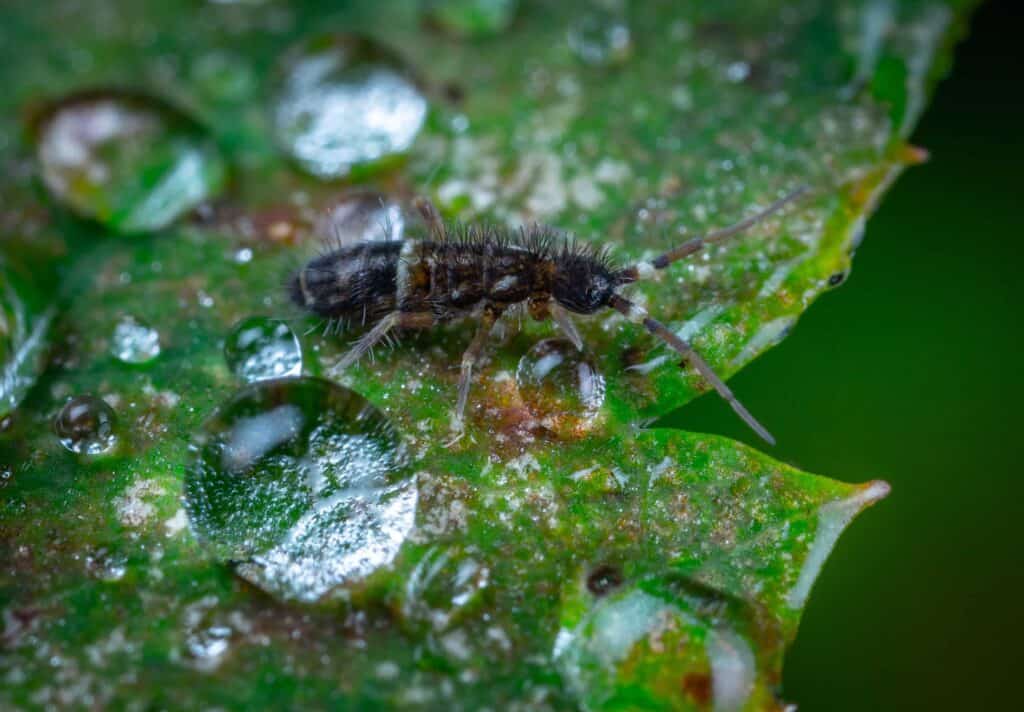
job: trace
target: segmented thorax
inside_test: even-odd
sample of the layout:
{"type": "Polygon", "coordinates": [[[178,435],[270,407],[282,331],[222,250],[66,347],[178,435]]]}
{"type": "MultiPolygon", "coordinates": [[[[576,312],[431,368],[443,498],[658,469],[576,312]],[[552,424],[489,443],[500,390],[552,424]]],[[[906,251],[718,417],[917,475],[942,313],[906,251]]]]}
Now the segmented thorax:
{"type": "Polygon", "coordinates": [[[551,261],[536,252],[512,243],[449,241],[424,241],[407,244],[403,250],[397,278],[399,286],[398,302],[402,312],[431,312],[437,321],[446,321],[470,314],[478,307],[486,303],[506,307],[532,298],[543,299],[549,297],[552,269],[551,261]]]}

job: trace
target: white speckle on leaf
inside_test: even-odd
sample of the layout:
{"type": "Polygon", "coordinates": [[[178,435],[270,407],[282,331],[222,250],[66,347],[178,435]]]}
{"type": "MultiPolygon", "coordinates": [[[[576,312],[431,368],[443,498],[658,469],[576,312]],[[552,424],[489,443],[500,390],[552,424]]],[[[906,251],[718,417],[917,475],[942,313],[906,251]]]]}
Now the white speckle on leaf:
{"type": "Polygon", "coordinates": [[[128,487],[123,496],[116,501],[118,517],[121,523],[130,527],[139,527],[146,523],[157,510],[153,504],[146,502],[144,498],[165,494],[165,491],[156,480],[138,480],[128,487]]]}
{"type": "Polygon", "coordinates": [[[184,508],[179,508],[171,518],[165,521],[164,526],[168,537],[173,537],[180,533],[188,524],[188,518],[184,508]]]}

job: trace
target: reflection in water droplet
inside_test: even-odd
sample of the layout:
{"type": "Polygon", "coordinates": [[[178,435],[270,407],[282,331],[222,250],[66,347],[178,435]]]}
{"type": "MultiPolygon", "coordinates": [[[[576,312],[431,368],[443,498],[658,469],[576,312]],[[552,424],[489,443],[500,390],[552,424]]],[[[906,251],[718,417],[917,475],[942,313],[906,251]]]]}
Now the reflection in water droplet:
{"type": "Polygon", "coordinates": [[[622,16],[604,9],[592,8],[582,14],[572,22],[568,30],[567,37],[568,43],[573,52],[585,63],[596,66],[610,66],[624,63],[631,54],[632,45],[630,28],[622,16]]]}
{"type": "Polygon", "coordinates": [[[69,400],[54,419],[54,430],[62,445],[72,453],[93,455],[103,453],[112,449],[115,443],[114,427],[116,420],[113,409],[101,399],[91,395],[82,395],[69,400]]]}
{"type": "Polygon", "coordinates": [[[328,240],[331,248],[346,246],[360,242],[402,240],[405,229],[405,218],[400,204],[379,193],[367,191],[347,196],[329,209],[324,219],[318,227],[318,233],[328,240]]]}
{"type": "Polygon", "coordinates": [[[519,4],[519,0],[427,0],[427,11],[430,19],[445,30],[453,34],[465,37],[483,37],[496,35],[509,27],[515,16],[519,4]]]}
{"type": "Polygon", "coordinates": [[[297,337],[287,324],[281,321],[262,317],[250,317],[239,322],[232,328],[225,341],[224,353],[227,364],[236,376],[247,382],[299,375],[302,369],[302,354],[300,344],[297,337]]]}
{"type": "Polygon", "coordinates": [[[553,657],[569,689],[586,708],[600,709],[622,688],[642,689],[665,708],[711,708],[724,711],[758,707],[773,699],[771,680],[775,679],[779,670],[769,668],[781,661],[782,639],[773,625],[763,623],[749,604],[673,574],[663,577],[650,577],[609,595],[590,599],[590,608],[569,628],[563,628],[554,642],[553,657]],[[754,650],[762,651],[769,670],[760,669],[754,650]]]}
{"type": "Polygon", "coordinates": [[[590,428],[604,401],[605,391],[605,380],[592,361],[565,339],[556,338],[539,341],[521,359],[517,367],[516,381],[526,405],[545,427],[559,434],[567,435],[590,428]]]}
{"type": "Polygon", "coordinates": [[[258,382],[237,393],[206,422],[196,438],[196,459],[186,474],[186,507],[197,535],[219,556],[235,563],[238,574],[282,598],[315,601],[336,586],[361,578],[390,563],[413,526],[418,490],[404,466],[404,455],[397,433],[383,415],[359,395],[330,382],[310,377],[258,382]]]}
{"type": "Polygon", "coordinates": [[[161,350],[159,332],[142,322],[130,316],[125,316],[115,326],[111,341],[111,353],[120,361],[131,364],[139,364],[147,362],[158,356],[161,350]]]}
{"type": "Polygon", "coordinates": [[[198,125],[166,104],[142,95],[111,92],[92,92],[70,96],[50,109],[38,123],[37,154],[44,183],[59,201],[83,216],[95,219],[122,232],[153,231],[165,226],[221,189],[227,170],[215,146],[198,125]]]}
{"type": "Polygon", "coordinates": [[[409,149],[424,123],[428,107],[427,101],[398,60],[369,39],[353,35],[337,34],[317,37],[286,56],[281,84],[274,102],[273,121],[279,144],[306,170],[317,177],[328,179],[346,176],[355,167],[374,163],[404,153],[409,149]]]}

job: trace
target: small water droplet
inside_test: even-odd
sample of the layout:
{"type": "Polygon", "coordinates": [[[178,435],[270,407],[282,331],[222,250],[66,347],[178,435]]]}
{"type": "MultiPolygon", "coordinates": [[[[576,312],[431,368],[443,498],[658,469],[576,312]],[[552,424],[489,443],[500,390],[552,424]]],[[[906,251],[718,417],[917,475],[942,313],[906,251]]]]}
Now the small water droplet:
{"type": "Polygon", "coordinates": [[[476,38],[491,36],[501,33],[511,25],[519,6],[519,0],[428,0],[426,7],[428,18],[446,31],[458,36],[476,38]]]}
{"type": "Polygon", "coordinates": [[[125,233],[160,229],[219,191],[225,182],[226,168],[215,145],[197,124],[164,102],[140,94],[96,91],[69,96],[47,109],[37,123],[37,153],[43,182],[59,201],[76,212],[125,233]]]}
{"type": "Polygon", "coordinates": [[[153,328],[131,316],[124,316],[115,326],[111,341],[111,353],[120,361],[131,364],[143,364],[158,356],[161,350],[159,333],[153,328]]]}
{"type": "Polygon", "coordinates": [[[101,399],[91,395],[82,395],[71,399],[64,406],[54,420],[54,429],[59,440],[64,447],[73,453],[94,455],[110,451],[115,443],[114,429],[116,421],[113,409],[101,399]]]}
{"type": "Polygon", "coordinates": [[[190,632],[185,638],[185,649],[188,655],[193,661],[195,666],[202,670],[211,670],[217,667],[222,657],[228,652],[233,631],[230,627],[215,625],[190,632]]]}
{"type": "Polygon", "coordinates": [[[739,83],[747,79],[750,73],[750,66],[747,62],[738,61],[729,64],[726,68],[726,78],[733,83],[739,83]]]}
{"type": "Polygon", "coordinates": [[[285,322],[263,317],[250,317],[239,322],[233,327],[225,341],[224,353],[228,366],[236,376],[247,382],[300,375],[302,368],[302,353],[298,338],[285,322]]]}
{"type": "Polygon", "coordinates": [[[96,578],[103,581],[118,581],[125,575],[127,568],[127,559],[124,555],[112,553],[102,548],[86,556],[86,568],[89,573],[96,578]]]}
{"type": "Polygon", "coordinates": [[[573,52],[585,63],[596,66],[611,66],[624,63],[629,57],[632,51],[631,31],[624,18],[620,15],[607,9],[593,8],[582,14],[572,22],[568,30],[567,37],[568,43],[573,52]]]}
{"type": "Polygon", "coordinates": [[[558,434],[566,436],[588,430],[599,413],[605,397],[605,379],[588,356],[578,350],[566,339],[554,338],[539,341],[521,358],[517,368],[516,381],[526,405],[543,426],[558,434]]]}
{"type": "Polygon", "coordinates": [[[330,208],[318,228],[318,232],[326,238],[332,248],[346,246],[360,242],[402,240],[405,232],[405,218],[400,204],[382,194],[370,191],[363,191],[347,196],[330,208]]]}
{"type": "Polygon", "coordinates": [[[235,572],[266,590],[285,599],[315,601],[337,586],[357,580],[390,563],[413,526],[417,499],[416,484],[404,466],[405,456],[397,432],[378,410],[356,393],[328,381],[311,377],[257,382],[238,392],[204,424],[195,439],[196,458],[186,473],[185,504],[197,536],[221,558],[235,563],[235,572]]]}
{"type": "Polygon", "coordinates": [[[273,110],[274,129],[280,145],[304,169],[313,175],[325,179],[344,177],[358,167],[371,165],[407,152],[424,124],[428,108],[427,100],[396,56],[367,38],[349,34],[334,34],[316,37],[286,55],[273,110]]]}

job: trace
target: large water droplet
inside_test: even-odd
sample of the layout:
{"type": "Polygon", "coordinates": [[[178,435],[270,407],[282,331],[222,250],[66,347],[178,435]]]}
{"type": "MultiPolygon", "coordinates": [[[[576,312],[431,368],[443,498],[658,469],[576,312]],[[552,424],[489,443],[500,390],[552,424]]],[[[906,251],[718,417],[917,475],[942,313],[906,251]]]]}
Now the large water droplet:
{"type": "Polygon", "coordinates": [[[54,310],[46,304],[46,297],[28,269],[17,269],[0,257],[0,418],[15,408],[35,381],[36,376],[42,365],[42,356],[47,342],[46,337],[54,310]]]}
{"type": "Polygon", "coordinates": [[[573,52],[585,63],[596,66],[610,66],[620,64],[627,60],[632,50],[631,32],[623,16],[605,9],[592,8],[575,19],[569,27],[567,35],[568,43],[573,52]]]}
{"type": "Polygon", "coordinates": [[[73,95],[52,106],[37,123],[37,154],[44,183],[57,199],[74,211],[126,233],[160,229],[222,189],[227,171],[217,148],[198,125],[173,108],[153,98],[137,94],[98,91],[73,95]]]}
{"type": "Polygon", "coordinates": [[[465,37],[481,37],[492,36],[506,30],[514,19],[519,4],[518,0],[429,0],[426,4],[429,18],[443,29],[453,34],[465,37]]]}
{"type": "Polygon", "coordinates": [[[772,622],[760,618],[749,604],[673,574],[663,577],[650,577],[600,598],[590,598],[582,605],[590,607],[574,625],[559,632],[552,655],[570,690],[586,709],[602,709],[612,703],[621,689],[638,690],[654,706],[674,709],[709,708],[727,710],[768,707],[774,700],[773,689],[781,656],[781,637],[772,622]]]}
{"type": "Polygon", "coordinates": [[[115,326],[111,341],[111,353],[120,361],[131,364],[140,364],[148,362],[159,355],[161,349],[159,333],[153,328],[131,316],[124,316],[115,326]]]}
{"type": "Polygon", "coordinates": [[[517,367],[516,382],[528,408],[544,427],[562,436],[570,436],[590,429],[603,404],[605,393],[605,380],[592,361],[565,339],[555,338],[539,341],[522,357],[517,367]]]}
{"type": "Polygon", "coordinates": [[[72,453],[92,455],[104,453],[112,449],[116,440],[114,430],[116,419],[113,409],[100,398],[90,395],[83,395],[71,399],[64,406],[54,420],[54,430],[61,444],[72,453]]]}
{"type": "Polygon", "coordinates": [[[327,240],[330,247],[335,248],[368,241],[402,240],[405,229],[405,217],[400,204],[379,193],[368,191],[363,191],[345,197],[329,209],[318,227],[318,231],[327,240]]]}
{"type": "Polygon", "coordinates": [[[344,177],[358,167],[377,163],[407,152],[423,125],[428,111],[427,101],[396,56],[366,38],[345,33],[316,37],[286,55],[273,109],[274,128],[280,145],[309,173],[324,179],[344,177]]]}
{"type": "Polygon", "coordinates": [[[233,562],[239,575],[283,598],[314,602],[336,586],[364,577],[391,562],[413,526],[418,488],[404,466],[404,454],[397,433],[383,415],[358,394],[322,379],[298,378],[255,383],[237,393],[205,423],[195,439],[196,458],[185,475],[185,505],[197,536],[224,560],[233,562]]]}
{"type": "Polygon", "coordinates": [[[302,352],[297,336],[285,322],[263,317],[250,317],[237,323],[231,330],[225,341],[224,353],[228,366],[236,376],[247,382],[300,375],[302,368],[302,352]]]}

